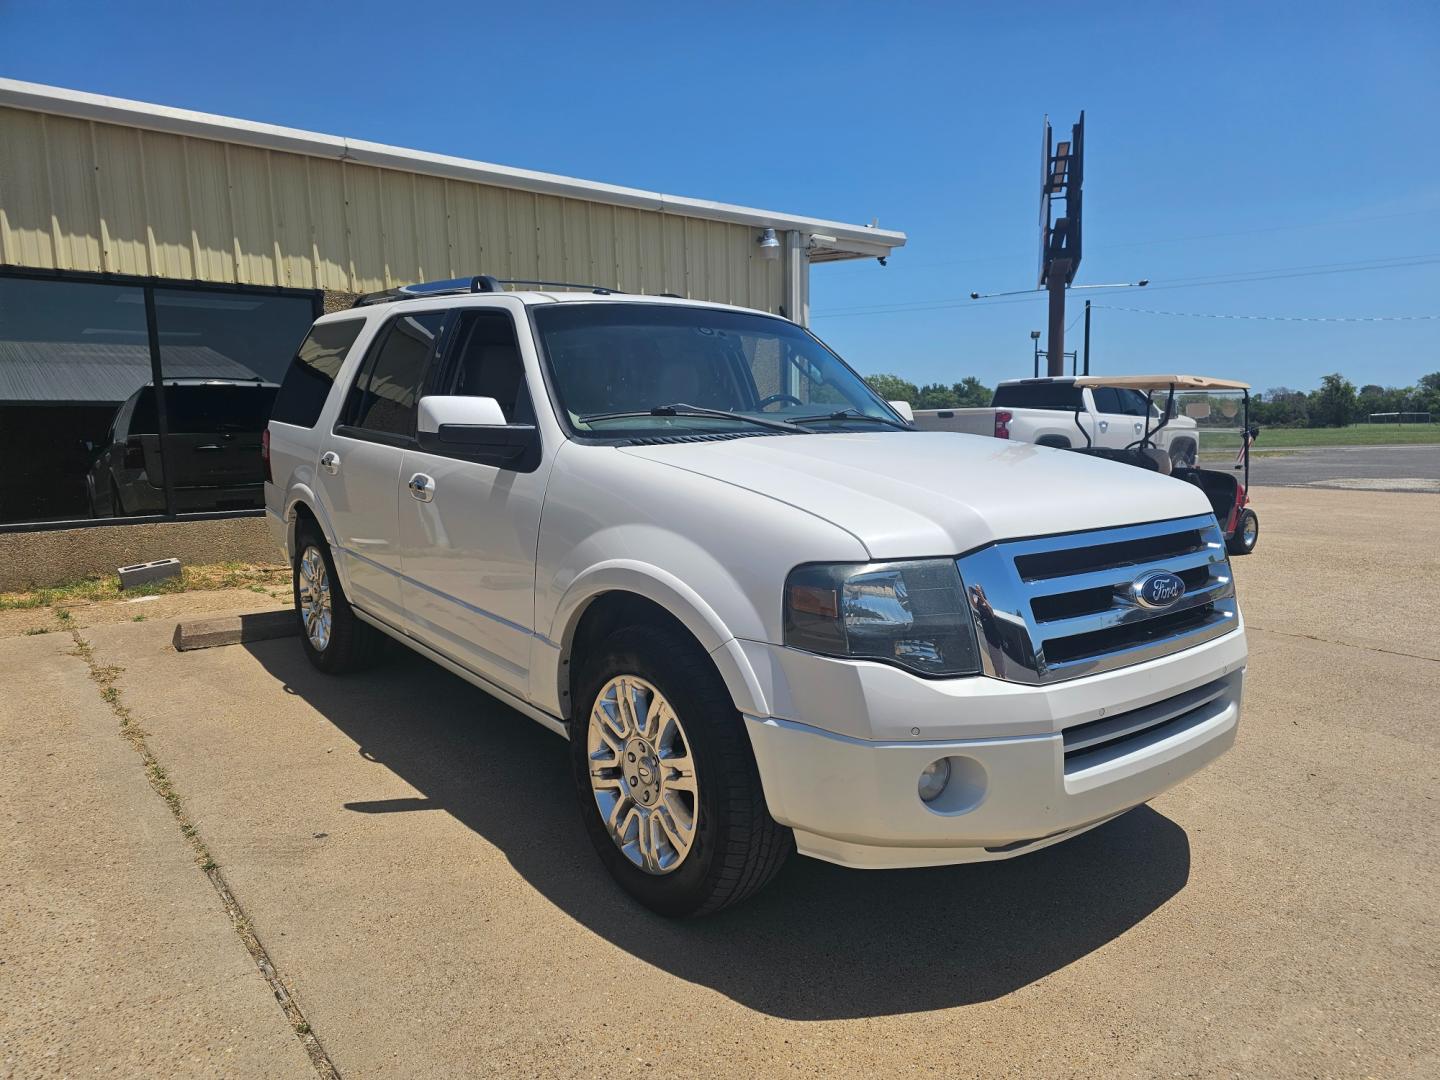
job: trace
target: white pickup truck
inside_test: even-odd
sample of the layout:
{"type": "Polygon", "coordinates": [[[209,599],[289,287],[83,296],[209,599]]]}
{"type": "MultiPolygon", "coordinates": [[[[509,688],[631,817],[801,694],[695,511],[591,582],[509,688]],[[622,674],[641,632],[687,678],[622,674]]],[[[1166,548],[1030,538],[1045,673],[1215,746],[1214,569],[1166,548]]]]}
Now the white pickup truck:
{"type": "Polygon", "coordinates": [[[337,674],[375,661],[383,638],[394,639],[567,739],[581,818],[604,865],[638,901],[670,916],[710,913],[760,889],[792,851],[857,868],[913,867],[1008,858],[1069,839],[1153,798],[1217,758],[1236,738],[1247,649],[1223,538],[1202,491],[1144,470],[1042,446],[915,430],[806,329],[767,313],[677,299],[585,291],[515,292],[485,277],[386,293],[317,320],[284,379],[264,441],[267,517],[292,566],[301,645],[319,670],[337,674]]]}
{"type": "MultiPolygon", "coordinates": [[[[1077,386],[1071,377],[1008,380],[997,385],[991,407],[914,410],[914,425],[922,430],[961,432],[1064,448],[1088,445],[1119,450],[1138,443],[1144,434],[1147,417],[1154,428],[1162,417],[1158,409],[1147,402],[1146,394],[1124,386],[1077,386]]],[[[1198,449],[1197,424],[1192,418],[1176,415],[1156,434],[1153,441],[1168,452],[1175,467],[1193,467],[1198,449]]]]}

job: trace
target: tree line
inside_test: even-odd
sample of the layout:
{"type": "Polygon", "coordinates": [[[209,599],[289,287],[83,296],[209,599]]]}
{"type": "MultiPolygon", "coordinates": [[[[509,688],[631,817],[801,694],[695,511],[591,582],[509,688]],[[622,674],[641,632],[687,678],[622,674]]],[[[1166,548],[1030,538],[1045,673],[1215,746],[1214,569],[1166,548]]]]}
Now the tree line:
{"type": "Polygon", "coordinates": [[[1383,387],[1377,384],[1365,384],[1358,388],[1354,383],[1337,373],[1324,376],[1320,387],[1307,393],[1282,386],[1269,389],[1261,395],[1251,395],[1251,420],[1262,426],[1283,427],[1334,427],[1363,422],[1373,413],[1428,412],[1433,420],[1440,420],[1440,371],[1421,376],[1415,385],[1407,387],[1383,387]]]}
{"type": "MultiPolygon", "coordinates": [[[[1251,420],[1258,425],[1276,427],[1313,427],[1342,426],[1367,420],[1368,414],[1390,412],[1429,412],[1433,420],[1440,420],[1440,371],[1421,376],[1415,384],[1404,388],[1365,384],[1359,387],[1339,373],[1324,376],[1319,388],[1308,392],[1279,386],[1251,396],[1251,420]]],[[[918,410],[990,406],[994,391],[972,376],[952,384],[930,383],[922,386],[889,372],[868,376],[866,381],[886,401],[905,401],[918,410]]]]}
{"type": "Polygon", "coordinates": [[[993,391],[972,376],[951,385],[936,383],[919,386],[894,374],[882,373],[866,377],[866,382],[886,401],[905,401],[916,409],[934,409],[982,407],[992,404],[993,391]]]}

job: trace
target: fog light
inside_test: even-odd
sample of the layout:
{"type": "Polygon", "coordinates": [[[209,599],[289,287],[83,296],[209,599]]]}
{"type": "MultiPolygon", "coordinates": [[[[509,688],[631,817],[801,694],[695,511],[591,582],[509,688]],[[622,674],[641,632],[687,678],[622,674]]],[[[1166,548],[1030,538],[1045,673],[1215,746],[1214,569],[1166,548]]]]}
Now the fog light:
{"type": "Polygon", "coordinates": [[[928,803],[939,797],[945,789],[951,777],[951,768],[948,757],[931,762],[922,772],[918,784],[918,793],[922,801],[928,803]]]}

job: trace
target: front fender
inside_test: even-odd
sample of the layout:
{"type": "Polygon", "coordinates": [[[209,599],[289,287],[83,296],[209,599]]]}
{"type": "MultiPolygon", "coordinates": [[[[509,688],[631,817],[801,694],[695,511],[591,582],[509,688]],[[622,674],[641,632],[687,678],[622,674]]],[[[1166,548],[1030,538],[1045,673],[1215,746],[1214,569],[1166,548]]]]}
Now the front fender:
{"type": "Polygon", "coordinates": [[[574,634],[585,609],[599,596],[613,592],[628,592],[652,601],[678,619],[713,659],[738,710],[755,715],[768,715],[768,706],[757,676],[728,625],[694,588],[672,573],[660,567],[636,560],[614,559],[591,566],[575,578],[565,590],[551,620],[546,652],[553,652],[555,697],[558,706],[574,634]]]}

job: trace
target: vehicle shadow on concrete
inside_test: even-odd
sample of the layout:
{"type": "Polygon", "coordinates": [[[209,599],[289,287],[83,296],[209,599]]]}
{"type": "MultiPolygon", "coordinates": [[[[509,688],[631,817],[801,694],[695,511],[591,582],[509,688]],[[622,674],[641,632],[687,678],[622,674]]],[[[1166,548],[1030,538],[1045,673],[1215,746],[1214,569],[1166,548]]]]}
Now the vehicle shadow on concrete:
{"type": "Polygon", "coordinates": [[[758,897],[714,917],[686,922],[661,919],[635,904],[614,885],[595,857],[579,819],[564,744],[558,737],[424,659],[394,649],[380,670],[338,679],[313,670],[292,640],[245,645],[269,672],[358,744],[361,753],[394,771],[424,797],[344,804],[359,814],[443,809],[503,852],[517,871],[559,909],[614,945],[679,977],[711,988],[750,1008],[784,1019],[819,1020],[903,1014],[996,999],[1066,966],[1120,936],[1174,896],[1188,882],[1189,841],[1180,826],[1146,806],[1070,842],[1013,860],[987,864],[906,871],[852,871],[797,856],[758,897]]]}

